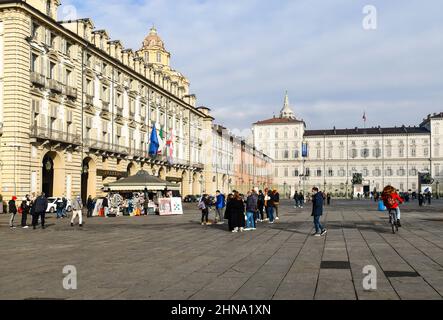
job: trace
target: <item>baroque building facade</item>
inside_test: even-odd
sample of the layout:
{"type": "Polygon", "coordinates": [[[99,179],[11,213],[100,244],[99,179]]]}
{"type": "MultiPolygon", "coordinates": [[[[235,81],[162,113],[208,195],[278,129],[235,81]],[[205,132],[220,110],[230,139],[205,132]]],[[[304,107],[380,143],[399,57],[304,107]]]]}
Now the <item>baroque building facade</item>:
{"type": "Polygon", "coordinates": [[[189,80],[170,66],[170,54],[153,26],[138,51],[125,49],[120,41],[111,39],[106,30],[96,30],[91,19],[56,21],[59,0],[0,1],[0,191],[5,197],[43,191],[50,196],[73,196],[81,193],[83,198],[102,195],[103,185],[142,170],[181,185],[181,194],[198,194],[212,188],[212,159],[205,149],[212,149],[212,136],[214,120],[206,107],[196,107],[196,96],[189,91],[189,80]],[[171,133],[174,138],[174,162],[169,164],[165,155],[152,159],[148,154],[149,138],[154,125],[166,135],[171,133]]]}
{"type": "Polygon", "coordinates": [[[376,190],[380,191],[386,185],[391,184],[401,191],[418,191],[419,186],[418,177],[420,172],[430,173],[434,181],[433,192],[441,195],[443,191],[440,186],[443,181],[443,113],[430,114],[417,126],[380,127],[366,128],[318,130],[308,130],[304,121],[296,117],[289,104],[288,94],[286,94],[280,116],[258,122],[253,125],[253,140],[257,149],[273,157],[274,184],[288,197],[297,191],[309,192],[313,186],[318,186],[322,190],[341,197],[350,196],[356,192],[352,182],[354,174],[361,174],[363,180],[361,193],[376,190]]]}

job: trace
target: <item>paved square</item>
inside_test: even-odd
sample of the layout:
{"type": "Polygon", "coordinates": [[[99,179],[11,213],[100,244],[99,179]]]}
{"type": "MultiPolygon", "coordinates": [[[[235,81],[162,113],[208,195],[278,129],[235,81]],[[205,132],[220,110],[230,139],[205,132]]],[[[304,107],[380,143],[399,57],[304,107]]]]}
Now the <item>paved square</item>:
{"type": "Polygon", "coordinates": [[[0,215],[0,257],[0,299],[9,299],[249,299],[443,299],[443,201],[434,201],[433,206],[419,208],[416,202],[402,206],[402,228],[396,236],[391,233],[385,213],[377,212],[375,203],[367,201],[337,201],[325,209],[324,219],[328,230],[327,236],[320,238],[312,237],[313,227],[310,215],[310,206],[302,210],[293,208],[289,201],[281,205],[279,222],[273,225],[259,223],[257,231],[234,234],[227,232],[227,226],[199,226],[200,216],[194,205],[187,205],[185,216],[167,217],[151,216],[147,217],[95,218],[87,220],[83,229],[71,228],[68,221],[49,218],[47,230],[9,230],[8,225],[9,215],[0,215]],[[75,266],[78,274],[78,290],[63,290],[63,268],[66,264],[75,266]],[[377,270],[377,290],[367,292],[363,288],[363,267],[373,265],[377,270]]]}

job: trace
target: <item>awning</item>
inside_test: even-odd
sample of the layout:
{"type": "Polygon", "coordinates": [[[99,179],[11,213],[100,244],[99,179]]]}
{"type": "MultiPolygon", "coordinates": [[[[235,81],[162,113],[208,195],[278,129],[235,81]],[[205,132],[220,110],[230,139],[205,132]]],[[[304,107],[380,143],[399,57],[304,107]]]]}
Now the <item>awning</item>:
{"type": "Polygon", "coordinates": [[[150,175],[145,171],[141,169],[136,175],[126,178],[110,183],[104,185],[104,189],[110,191],[143,191],[146,189],[149,191],[162,191],[166,188],[172,191],[180,191],[180,185],[166,181],[154,176],[150,175]]]}

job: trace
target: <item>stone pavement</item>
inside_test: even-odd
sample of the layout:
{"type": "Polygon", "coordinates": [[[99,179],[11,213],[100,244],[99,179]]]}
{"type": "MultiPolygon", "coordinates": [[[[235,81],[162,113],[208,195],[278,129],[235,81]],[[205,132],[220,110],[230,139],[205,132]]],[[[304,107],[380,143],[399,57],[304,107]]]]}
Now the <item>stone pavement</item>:
{"type": "Polygon", "coordinates": [[[196,205],[187,205],[186,215],[173,217],[150,216],[146,217],[95,218],[87,220],[83,229],[71,228],[68,221],[49,218],[47,230],[8,229],[8,215],[0,215],[0,299],[228,299],[443,299],[443,201],[435,201],[431,207],[419,208],[416,202],[402,206],[402,228],[396,236],[391,233],[386,214],[377,212],[374,202],[356,201],[337,201],[325,209],[324,219],[328,230],[327,236],[320,238],[312,237],[313,227],[310,215],[310,206],[302,210],[293,208],[291,202],[281,204],[279,222],[275,224],[259,224],[257,231],[233,234],[226,231],[227,226],[200,226],[196,205]],[[63,290],[63,268],[68,264],[77,268],[78,290],[63,290]],[[377,290],[367,291],[363,289],[363,267],[373,265],[377,270],[377,290]]]}

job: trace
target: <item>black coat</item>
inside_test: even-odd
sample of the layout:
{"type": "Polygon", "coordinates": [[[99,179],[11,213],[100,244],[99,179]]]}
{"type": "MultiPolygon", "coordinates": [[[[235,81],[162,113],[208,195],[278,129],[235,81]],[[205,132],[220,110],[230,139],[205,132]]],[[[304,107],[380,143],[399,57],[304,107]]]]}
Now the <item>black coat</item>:
{"type": "Polygon", "coordinates": [[[324,200],[322,194],[323,193],[317,192],[313,197],[313,201],[312,216],[322,216],[323,214],[323,204],[324,200]]]}
{"type": "Polygon", "coordinates": [[[229,210],[230,214],[229,215],[230,223],[233,228],[236,228],[245,227],[245,205],[243,201],[234,199],[229,202],[229,210]]]}
{"type": "Polygon", "coordinates": [[[21,204],[22,213],[25,214],[29,214],[31,209],[31,204],[28,205],[28,204],[27,200],[23,200],[21,204]]]}
{"type": "Polygon", "coordinates": [[[16,215],[17,211],[16,202],[14,200],[10,200],[8,203],[9,214],[10,213],[15,213],[16,215]]]}
{"type": "Polygon", "coordinates": [[[41,196],[37,198],[35,202],[35,213],[45,213],[47,209],[48,203],[48,202],[47,198],[41,196]]]}

